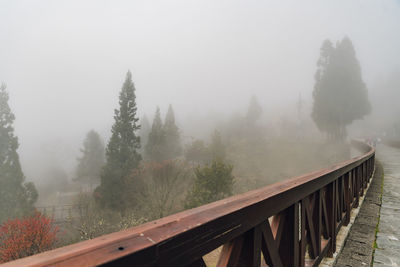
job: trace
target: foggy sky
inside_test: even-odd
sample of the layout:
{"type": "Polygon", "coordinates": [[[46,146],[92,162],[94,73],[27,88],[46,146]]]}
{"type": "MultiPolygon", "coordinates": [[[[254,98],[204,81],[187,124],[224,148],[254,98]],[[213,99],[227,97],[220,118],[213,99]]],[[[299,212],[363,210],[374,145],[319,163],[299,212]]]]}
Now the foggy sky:
{"type": "Polygon", "coordinates": [[[75,160],[72,151],[78,151],[79,143],[69,148],[71,142],[80,141],[91,128],[98,131],[107,138],[113,121],[113,111],[118,105],[118,94],[128,68],[132,71],[137,93],[137,102],[140,115],[146,113],[151,120],[157,104],[165,115],[167,104],[173,104],[179,120],[184,121],[192,114],[206,114],[212,111],[227,113],[245,108],[251,95],[256,94],[266,113],[271,113],[278,107],[294,105],[299,93],[310,103],[319,49],[323,40],[328,38],[335,42],[347,35],[352,40],[362,67],[363,77],[370,90],[377,80],[400,68],[400,1],[379,0],[305,1],[230,1],[226,0],[112,1],[89,0],[37,1],[0,0],[0,80],[7,84],[10,95],[10,105],[16,117],[15,127],[21,145],[19,149],[24,168],[34,159],[36,151],[57,150],[52,144],[59,142],[61,148],[72,149],[59,159],[59,164],[75,160]]]}

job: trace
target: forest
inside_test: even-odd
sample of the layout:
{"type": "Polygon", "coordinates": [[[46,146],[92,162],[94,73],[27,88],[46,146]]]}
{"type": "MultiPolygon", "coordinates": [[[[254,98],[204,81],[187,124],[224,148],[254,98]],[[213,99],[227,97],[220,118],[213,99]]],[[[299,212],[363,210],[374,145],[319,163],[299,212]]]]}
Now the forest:
{"type": "MultiPolygon", "coordinates": [[[[232,196],[267,186],[280,181],[328,167],[359,155],[350,148],[350,139],[377,137],[400,141],[400,110],[397,103],[400,81],[395,66],[388,71],[375,66],[377,56],[367,52],[377,49],[369,42],[364,42],[348,14],[341,29],[316,29],[314,23],[302,19],[314,4],[299,10],[298,18],[287,13],[284,6],[278,8],[277,21],[290,21],[277,31],[262,11],[270,10],[265,6],[244,6],[237,3],[226,12],[223,5],[207,13],[209,6],[184,5],[188,13],[167,8],[172,14],[165,14],[162,6],[137,6],[136,17],[121,7],[99,6],[104,12],[92,16],[93,22],[81,23],[87,17],[85,11],[76,11],[77,21],[63,15],[75,8],[75,4],[62,7],[49,5],[53,12],[46,13],[42,22],[40,8],[33,14],[17,5],[9,3],[8,9],[28,14],[22,31],[16,20],[0,12],[0,20],[13,22],[17,33],[6,37],[8,49],[19,38],[27,38],[27,48],[35,51],[24,61],[15,56],[6,67],[0,67],[0,216],[0,263],[6,262],[119,231],[232,196]],[[306,32],[307,39],[299,36],[300,29],[290,32],[295,21],[319,33],[306,32]],[[33,21],[44,33],[26,26],[33,21]],[[382,77],[370,77],[375,70],[383,72],[382,77]],[[21,75],[17,75],[17,62],[21,62],[21,75]],[[202,19],[206,13],[210,21],[202,19]],[[36,44],[35,38],[44,38],[36,44]]],[[[321,11],[330,14],[330,8],[318,6],[321,11]]]]}
{"type": "Polygon", "coordinates": [[[90,239],[156,219],[254,189],[297,175],[319,169],[350,158],[351,154],[347,140],[346,126],[368,114],[371,108],[354,49],[349,38],[345,37],[334,47],[329,40],[323,42],[315,76],[314,98],[311,116],[307,117],[301,97],[295,105],[294,119],[281,122],[275,129],[263,120],[263,109],[256,96],[251,96],[246,110],[241,114],[237,114],[214,129],[209,129],[209,136],[204,139],[197,138],[184,143],[182,139],[183,132],[178,126],[172,104],[168,109],[163,119],[159,106],[155,111],[151,124],[145,115],[139,120],[136,93],[132,72],[127,72],[119,94],[118,106],[114,111],[114,122],[111,128],[111,136],[105,146],[102,136],[94,130],[89,130],[82,143],[73,178],[69,181],[63,173],[52,172],[52,182],[37,187],[31,182],[25,182],[17,151],[18,139],[13,130],[14,116],[8,104],[8,94],[4,83],[1,88],[1,138],[3,158],[1,168],[1,238],[2,242],[1,259],[6,261],[40,252],[55,247],[90,239]],[[25,233],[17,250],[10,247],[19,231],[42,236],[30,244],[29,235],[25,233]],[[40,207],[35,204],[41,197],[41,203],[55,202],[61,193],[70,197],[58,207],[40,207]],[[324,135],[318,136],[318,132],[309,132],[310,125],[313,121],[324,135]],[[343,107],[329,105],[333,99],[343,107]],[[39,224],[38,229],[32,229],[29,224],[39,224]],[[342,77],[342,83],[337,84],[338,77],[342,77]]]}

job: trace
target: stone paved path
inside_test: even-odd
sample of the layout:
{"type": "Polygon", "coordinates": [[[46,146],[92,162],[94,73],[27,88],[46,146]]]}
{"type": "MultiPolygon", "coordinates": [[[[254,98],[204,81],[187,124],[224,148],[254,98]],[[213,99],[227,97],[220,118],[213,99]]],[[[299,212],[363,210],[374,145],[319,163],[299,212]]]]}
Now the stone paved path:
{"type": "Polygon", "coordinates": [[[382,202],[380,213],[380,218],[379,229],[376,240],[377,244],[377,248],[375,250],[373,266],[400,266],[400,149],[390,147],[383,145],[379,145],[377,149],[377,158],[382,162],[384,171],[384,180],[382,202]]]}
{"type": "MultiPolygon", "coordinates": [[[[348,235],[343,248],[342,249],[337,258],[335,266],[338,267],[371,266],[371,263],[374,249],[375,231],[379,218],[379,211],[381,204],[382,167],[382,166],[377,163],[374,176],[357,215],[348,235]]],[[[340,247],[336,249],[339,251],[340,247]]],[[[354,208],[352,212],[355,212],[354,208]]]]}

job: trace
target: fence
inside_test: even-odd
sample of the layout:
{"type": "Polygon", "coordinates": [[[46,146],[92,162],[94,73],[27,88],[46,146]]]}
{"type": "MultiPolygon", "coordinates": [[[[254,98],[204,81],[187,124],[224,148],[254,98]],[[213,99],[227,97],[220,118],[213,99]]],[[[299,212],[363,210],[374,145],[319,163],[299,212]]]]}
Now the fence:
{"type": "Polygon", "coordinates": [[[44,206],[36,207],[36,210],[47,216],[52,218],[56,223],[61,223],[68,222],[72,220],[84,218],[88,212],[88,206],[76,205],[72,205],[63,204],[65,205],[60,205],[44,206]]]}
{"type": "Polygon", "coordinates": [[[9,263],[8,265],[39,266],[56,264],[62,266],[91,266],[95,265],[116,266],[206,266],[203,256],[222,246],[217,266],[275,266],[317,266],[324,256],[332,256],[336,248],[336,236],[341,226],[349,223],[351,209],[358,206],[359,197],[363,195],[374,169],[375,149],[358,141],[352,141],[354,145],[366,154],[319,171],[300,176],[259,189],[176,214],[129,229],[47,252],[9,263]]]}

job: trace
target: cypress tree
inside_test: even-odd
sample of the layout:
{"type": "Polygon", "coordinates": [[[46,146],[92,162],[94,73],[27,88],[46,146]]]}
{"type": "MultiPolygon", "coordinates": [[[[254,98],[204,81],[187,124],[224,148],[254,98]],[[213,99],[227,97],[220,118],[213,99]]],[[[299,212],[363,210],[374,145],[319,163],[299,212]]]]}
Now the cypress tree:
{"type": "MultiPolygon", "coordinates": [[[[123,199],[125,185],[125,179],[133,169],[137,168],[141,160],[141,156],[138,151],[140,148],[140,138],[136,133],[140,128],[138,122],[135,89],[132,79],[132,73],[128,71],[119,96],[119,109],[115,109],[114,114],[114,123],[111,130],[112,134],[106,149],[106,163],[102,171],[100,186],[95,191],[95,196],[101,206],[107,208],[124,212],[128,205],[123,199]]],[[[134,203],[129,203],[129,205],[134,205],[134,203]]]]}
{"type": "Polygon", "coordinates": [[[368,94],[366,86],[362,79],[361,70],[353,45],[349,38],[345,37],[334,47],[329,40],[324,41],[320,51],[320,58],[317,63],[317,71],[315,77],[315,84],[313,94],[314,102],[312,114],[313,119],[320,131],[327,133],[329,138],[334,139],[343,140],[346,135],[346,126],[352,123],[354,120],[361,119],[370,112],[371,108],[368,98],[368,94]]]}
{"type": "Polygon", "coordinates": [[[167,158],[170,159],[176,158],[182,154],[182,149],[179,130],[175,123],[175,117],[172,105],[169,105],[168,112],[167,112],[164,124],[165,138],[165,143],[166,147],[165,149],[167,154],[167,158]]]}
{"type": "Polygon", "coordinates": [[[5,220],[25,215],[33,210],[33,203],[37,200],[38,194],[33,183],[24,183],[25,178],[22,171],[17,150],[19,146],[18,139],[14,134],[13,124],[15,117],[8,104],[9,96],[6,90],[6,87],[3,83],[0,87],[0,223],[4,222],[5,220]]]}

